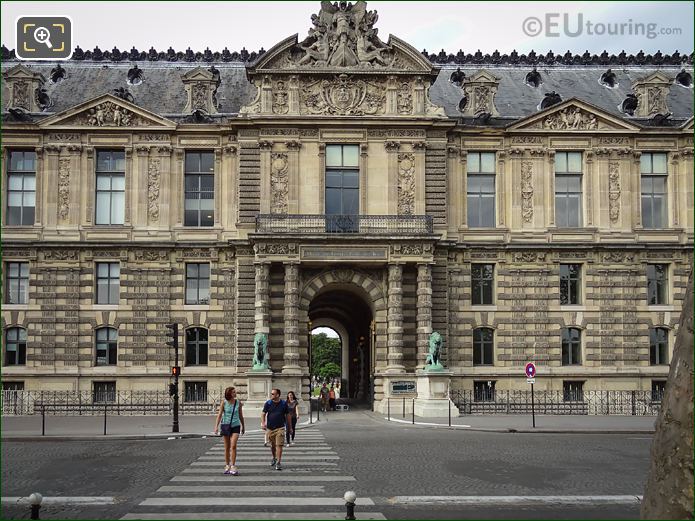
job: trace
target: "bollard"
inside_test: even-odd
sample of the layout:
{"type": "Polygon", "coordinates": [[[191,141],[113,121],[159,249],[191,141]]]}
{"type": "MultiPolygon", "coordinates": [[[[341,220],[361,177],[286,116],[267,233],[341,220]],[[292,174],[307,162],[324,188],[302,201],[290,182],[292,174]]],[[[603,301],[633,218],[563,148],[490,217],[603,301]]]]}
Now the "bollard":
{"type": "Polygon", "coordinates": [[[41,494],[34,492],[29,497],[29,501],[31,506],[31,510],[30,519],[35,520],[40,519],[39,514],[41,504],[43,498],[41,494]]]}
{"type": "Polygon", "coordinates": [[[403,408],[402,406],[403,412],[403,417],[405,420],[406,414],[406,406],[405,408],[406,400],[404,396],[403,399],[403,408]]]}
{"type": "Polygon", "coordinates": [[[42,423],[42,436],[46,435],[45,434],[45,405],[43,404],[41,405],[42,423]]]}
{"type": "Polygon", "coordinates": [[[415,400],[414,398],[412,401],[412,423],[414,426],[415,422],[415,412],[414,408],[415,400]]]}
{"type": "Polygon", "coordinates": [[[390,398],[391,397],[387,398],[387,418],[389,422],[390,420],[390,398]]]}
{"type": "Polygon", "coordinates": [[[105,404],[104,409],[104,423],[103,434],[106,435],[107,433],[107,404],[105,404]]]}
{"type": "Polygon", "coordinates": [[[353,491],[346,491],[344,495],[344,500],[346,501],[345,505],[347,510],[345,520],[356,520],[355,516],[354,511],[356,499],[356,493],[353,491]]]}
{"type": "Polygon", "coordinates": [[[448,410],[448,426],[451,427],[451,403],[448,402],[447,404],[448,410]]]}

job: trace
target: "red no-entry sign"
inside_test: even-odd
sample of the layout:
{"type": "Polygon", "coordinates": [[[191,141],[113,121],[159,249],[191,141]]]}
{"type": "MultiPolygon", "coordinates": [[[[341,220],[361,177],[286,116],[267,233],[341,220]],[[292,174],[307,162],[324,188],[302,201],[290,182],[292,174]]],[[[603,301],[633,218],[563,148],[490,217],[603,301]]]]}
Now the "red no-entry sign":
{"type": "Polygon", "coordinates": [[[528,379],[529,378],[534,378],[536,374],[536,368],[534,363],[530,362],[526,364],[525,369],[525,373],[528,379]]]}

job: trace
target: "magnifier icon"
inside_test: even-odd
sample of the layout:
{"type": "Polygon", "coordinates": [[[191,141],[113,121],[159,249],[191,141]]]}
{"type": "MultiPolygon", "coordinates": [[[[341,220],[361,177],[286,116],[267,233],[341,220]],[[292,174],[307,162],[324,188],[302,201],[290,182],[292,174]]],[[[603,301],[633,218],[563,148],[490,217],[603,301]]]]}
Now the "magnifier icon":
{"type": "Polygon", "coordinates": [[[37,42],[43,43],[50,49],[53,47],[49,40],[50,36],[50,32],[44,27],[38,27],[34,32],[34,37],[37,42]]]}

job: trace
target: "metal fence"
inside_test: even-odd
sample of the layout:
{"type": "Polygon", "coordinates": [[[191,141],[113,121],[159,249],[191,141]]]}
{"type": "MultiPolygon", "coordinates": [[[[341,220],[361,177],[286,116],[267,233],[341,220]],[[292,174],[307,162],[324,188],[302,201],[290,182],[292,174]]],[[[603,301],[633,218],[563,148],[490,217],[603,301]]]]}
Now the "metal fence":
{"type": "MultiPolygon", "coordinates": [[[[2,395],[2,416],[34,415],[44,413],[48,415],[71,415],[78,416],[103,415],[106,409],[109,415],[170,415],[173,411],[173,397],[164,391],[108,391],[104,392],[82,391],[11,391],[3,390],[2,395]]],[[[207,415],[215,413],[220,403],[223,391],[209,390],[205,393],[186,394],[182,391],[179,397],[179,415],[207,415]]]]}
{"type": "MultiPolygon", "coordinates": [[[[533,395],[535,414],[566,415],[657,415],[661,404],[662,393],[649,391],[592,391],[569,393],[561,391],[534,391],[533,395]]],[[[451,390],[450,397],[462,414],[530,414],[532,410],[531,391],[492,391],[451,390]]]]}

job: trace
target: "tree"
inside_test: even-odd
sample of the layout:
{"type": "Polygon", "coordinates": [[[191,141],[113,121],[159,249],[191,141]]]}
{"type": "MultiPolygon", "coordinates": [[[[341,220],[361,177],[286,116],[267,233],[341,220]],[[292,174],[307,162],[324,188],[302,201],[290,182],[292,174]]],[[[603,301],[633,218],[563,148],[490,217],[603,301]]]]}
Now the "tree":
{"type": "Polygon", "coordinates": [[[334,376],[340,376],[341,352],[341,343],[339,338],[333,338],[329,337],[324,333],[320,333],[312,336],[312,374],[322,377],[323,368],[331,364],[338,366],[338,372],[334,376]]]}
{"type": "Polygon", "coordinates": [[[329,379],[341,376],[341,369],[339,365],[333,362],[328,362],[319,369],[318,377],[319,376],[324,379],[329,379]]]}
{"type": "Polygon", "coordinates": [[[694,338],[693,325],[693,273],[691,272],[682,309],[672,362],[656,425],[656,430],[651,449],[651,462],[641,509],[641,518],[646,519],[693,519],[693,342],[694,338]]]}

